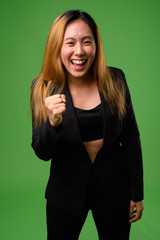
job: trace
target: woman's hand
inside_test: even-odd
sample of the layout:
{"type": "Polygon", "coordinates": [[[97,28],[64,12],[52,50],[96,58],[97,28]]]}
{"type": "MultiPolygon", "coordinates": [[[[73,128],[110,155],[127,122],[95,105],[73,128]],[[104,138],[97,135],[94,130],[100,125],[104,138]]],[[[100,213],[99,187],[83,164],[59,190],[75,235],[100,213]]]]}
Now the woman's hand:
{"type": "Polygon", "coordinates": [[[129,222],[131,223],[136,221],[140,219],[142,217],[142,213],[144,208],[143,206],[143,202],[141,201],[135,202],[131,200],[130,203],[130,213],[129,211],[130,220],[129,222]]]}
{"type": "Polygon", "coordinates": [[[66,99],[64,94],[57,94],[50,96],[45,99],[45,106],[47,109],[47,111],[49,119],[50,122],[53,127],[57,127],[62,121],[62,114],[65,112],[66,108],[66,99]]]}

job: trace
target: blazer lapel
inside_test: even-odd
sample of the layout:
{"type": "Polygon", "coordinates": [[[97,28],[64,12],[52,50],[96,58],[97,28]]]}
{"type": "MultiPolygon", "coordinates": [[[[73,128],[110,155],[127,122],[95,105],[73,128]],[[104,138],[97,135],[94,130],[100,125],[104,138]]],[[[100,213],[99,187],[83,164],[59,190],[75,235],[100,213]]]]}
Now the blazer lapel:
{"type": "Polygon", "coordinates": [[[91,163],[91,161],[87,151],[83,143],[80,132],[79,126],[74,108],[71,95],[69,90],[68,87],[69,86],[66,86],[63,91],[62,93],[65,94],[66,98],[66,111],[63,115],[62,122],[62,133],[64,142],[66,140],[79,146],[80,150],[80,153],[83,155],[82,160],[83,158],[86,162],[86,158],[88,162],[91,163]]]}
{"type": "Polygon", "coordinates": [[[115,126],[114,123],[114,113],[112,113],[109,105],[108,102],[107,102],[102,94],[103,93],[100,93],[101,103],[102,103],[103,115],[103,132],[104,142],[103,147],[108,147],[110,146],[112,142],[112,138],[114,134],[113,134],[115,126]]]}
{"type": "Polygon", "coordinates": [[[103,147],[107,148],[111,146],[117,139],[122,125],[122,121],[119,119],[118,115],[117,110],[113,111],[113,114],[112,112],[109,106],[109,105],[102,94],[100,93],[101,100],[103,109],[104,119],[104,123],[103,127],[104,135],[103,133],[104,139],[104,143],[103,147]]]}
{"type": "Polygon", "coordinates": [[[67,86],[66,86],[63,91],[62,93],[66,96],[66,111],[63,115],[62,124],[63,135],[64,133],[65,137],[69,138],[69,140],[80,144],[81,142],[81,137],[79,128],[78,123],[75,112],[73,104],[71,95],[69,90],[67,86]]]}

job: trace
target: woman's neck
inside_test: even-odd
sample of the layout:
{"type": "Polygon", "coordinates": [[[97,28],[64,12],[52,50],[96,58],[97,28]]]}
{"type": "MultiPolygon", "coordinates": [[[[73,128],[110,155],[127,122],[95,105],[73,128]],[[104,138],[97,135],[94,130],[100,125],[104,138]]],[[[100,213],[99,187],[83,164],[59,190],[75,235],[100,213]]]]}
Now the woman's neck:
{"type": "Polygon", "coordinates": [[[88,73],[90,74],[85,75],[87,76],[81,77],[74,77],[70,75],[71,76],[68,76],[67,80],[68,86],[70,90],[73,89],[78,89],[76,90],[83,88],[81,89],[92,86],[96,82],[93,78],[92,74],[88,73]]]}
{"type": "Polygon", "coordinates": [[[68,87],[70,91],[73,103],[74,106],[78,108],[85,109],[91,109],[98,105],[101,102],[97,84],[97,81],[89,76],[86,78],[81,79],[75,78],[77,79],[69,78],[68,83],[68,87]]]}

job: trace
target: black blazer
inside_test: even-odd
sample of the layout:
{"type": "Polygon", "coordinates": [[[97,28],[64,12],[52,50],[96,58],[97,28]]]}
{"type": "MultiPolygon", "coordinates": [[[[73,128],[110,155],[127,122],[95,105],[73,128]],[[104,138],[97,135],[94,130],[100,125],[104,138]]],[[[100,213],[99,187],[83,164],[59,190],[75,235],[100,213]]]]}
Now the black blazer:
{"type": "Polygon", "coordinates": [[[129,90],[127,86],[124,74],[120,69],[110,67],[113,78],[119,77],[124,83],[125,81],[126,89],[127,113],[125,119],[119,119],[117,112],[112,113],[107,102],[100,92],[100,96],[102,104],[104,121],[103,132],[104,141],[103,146],[98,153],[94,162],[92,163],[82,141],[80,132],[71,96],[67,85],[62,93],[66,95],[66,111],[63,116],[62,123],[57,129],[53,128],[48,120],[38,128],[34,128],[34,122],[33,125],[33,129],[32,146],[37,156],[41,159],[47,161],[51,159],[50,175],[45,194],[46,198],[53,203],[56,207],[74,214],[81,214],[85,196],[88,178],[92,167],[95,168],[96,171],[107,198],[110,204],[122,206],[129,203],[130,200],[139,201],[143,199],[143,180],[142,157],[139,133],[132,105],[129,90]]]}

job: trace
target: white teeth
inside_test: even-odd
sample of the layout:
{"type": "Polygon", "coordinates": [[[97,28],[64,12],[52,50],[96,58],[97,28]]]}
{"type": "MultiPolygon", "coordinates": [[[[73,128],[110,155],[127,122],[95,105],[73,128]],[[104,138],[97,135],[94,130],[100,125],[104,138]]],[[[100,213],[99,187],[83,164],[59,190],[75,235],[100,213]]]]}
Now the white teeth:
{"type": "Polygon", "coordinates": [[[72,60],[73,63],[78,64],[82,64],[87,60],[72,60]]]}

